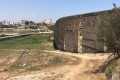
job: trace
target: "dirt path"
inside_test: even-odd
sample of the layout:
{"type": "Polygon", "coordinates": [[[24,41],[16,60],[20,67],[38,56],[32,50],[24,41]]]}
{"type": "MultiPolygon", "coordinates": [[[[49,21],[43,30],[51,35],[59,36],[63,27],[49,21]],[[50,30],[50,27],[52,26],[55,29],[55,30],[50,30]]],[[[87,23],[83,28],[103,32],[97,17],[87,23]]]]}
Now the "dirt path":
{"type": "MultiPolygon", "coordinates": [[[[107,59],[108,55],[106,54],[103,55],[99,54],[73,54],[65,52],[57,51],[50,51],[53,53],[58,54],[62,54],[72,56],[79,57],[80,59],[79,63],[78,64],[66,65],[62,66],[52,67],[39,71],[34,72],[24,73],[18,76],[14,76],[10,78],[6,79],[9,80],[106,80],[105,75],[103,73],[99,73],[97,74],[91,73],[91,71],[97,68],[107,59]]],[[[73,60],[75,60],[74,58],[73,60]]]]}

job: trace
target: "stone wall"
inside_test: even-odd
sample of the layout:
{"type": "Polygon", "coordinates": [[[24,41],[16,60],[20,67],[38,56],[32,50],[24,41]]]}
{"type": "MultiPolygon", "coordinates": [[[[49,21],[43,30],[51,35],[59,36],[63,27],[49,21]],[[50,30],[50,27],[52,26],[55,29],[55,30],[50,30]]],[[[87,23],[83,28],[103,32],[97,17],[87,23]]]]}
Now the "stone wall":
{"type": "Polygon", "coordinates": [[[54,32],[54,42],[56,46],[58,49],[67,51],[72,52],[78,52],[78,42],[79,28],[79,23],[80,21],[76,18],[78,17],[65,17],[67,18],[62,18],[57,21],[55,25],[54,32]]]}
{"type": "Polygon", "coordinates": [[[103,15],[108,15],[113,13],[115,11],[113,10],[106,10],[108,11],[103,11],[90,13],[78,15],[70,16],[61,18],[56,22],[54,30],[54,39],[55,39],[54,41],[57,48],[61,50],[72,52],[81,52],[81,49],[80,48],[82,47],[82,51],[83,53],[92,52],[100,52],[104,51],[104,43],[98,41],[97,36],[98,31],[99,33],[99,28],[98,28],[100,24],[102,14],[103,15]],[[80,35],[82,32],[82,45],[81,44],[81,40],[80,35]],[[82,28],[82,31],[81,30],[82,28]]]}
{"type": "Polygon", "coordinates": [[[104,44],[99,42],[97,39],[98,28],[99,26],[100,21],[99,18],[100,20],[99,15],[92,15],[90,16],[83,16],[81,19],[83,30],[83,34],[82,32],[83,36],[83,38],[82,47],[83,45],[82,50],[84,52],[99,52],[104,51],[104,44]]]}

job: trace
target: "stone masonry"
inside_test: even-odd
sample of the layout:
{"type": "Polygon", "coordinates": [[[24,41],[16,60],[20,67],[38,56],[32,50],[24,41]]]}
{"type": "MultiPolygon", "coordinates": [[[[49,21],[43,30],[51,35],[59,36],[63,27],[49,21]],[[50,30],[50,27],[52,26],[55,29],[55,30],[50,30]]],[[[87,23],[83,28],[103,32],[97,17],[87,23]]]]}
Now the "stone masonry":
{"type": "Polygon", "coordinates": [[[98,28],[100,24],[101,19],[100,19],[102,15],[109,15],[113,13],[115,11],[113,10],[109,10],[105,11],[95,12],[84,14],[71,16],[60,18],[56,23],[54,29],[54,44],[56,48],[62,50],[70,52],[81,52],[85,53],[90,52],[101,52],[105,51],[105,47],[103,42],[98,41],[97,36],[98,31],[99,33],[99,28],[98,28]]]}

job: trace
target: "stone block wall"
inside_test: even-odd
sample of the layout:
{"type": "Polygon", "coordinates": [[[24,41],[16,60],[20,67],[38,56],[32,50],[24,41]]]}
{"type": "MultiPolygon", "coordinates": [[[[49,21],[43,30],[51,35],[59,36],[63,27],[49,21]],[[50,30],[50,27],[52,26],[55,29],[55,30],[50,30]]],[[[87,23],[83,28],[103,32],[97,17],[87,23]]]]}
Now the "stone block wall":
{"type": "Polygon", "coordinates": [[[64,38],[65,33],[65,29],[66,25],[65,21],[58,21],[58,23],[56,23],[56,26],[58,27],[54,27],[54,43],[57,48],[61,50],[65,50],[64,49],[65,44],[64,46],[64,40],[65,36],[64,38]]]}
{"type": "Polygon", "coordinates": [[[99,33],[99,28],[102,14],[103,15],[109,15],[113,13],[115,11],[113,10],[106,10],[108,11],[103,11],[90,13],[78,15],[71,16],[60,18],[56,23],[54,29],[54,41],[57,48],[61,50],[72,52],[81,52],[85,53],[92,52],[103,52],[104,50],[104,43],[103,43],[99,41],[98,42],[97,35],[98,31],[99,33]],[[82,38],[79,37],[81,37],[80,35],[82,32],[82,38]],[[82,47],[82,52],[80,48],[82,47]]]}
{"type": "Polygon", "coordinates": [[[106,10],[108,11],[103,11],[90,13],[86,14],[82,14],[81,17],[80,22],[81,20],[82,25],[81,25],[83,28],[82,32],[83,36],[82,48],[82,52],[87,53],[92,52],[96,52],[94,53],[99,52],[104,52],[105,51],[104,47],[105,47],[104,43],[99,41],[98,41],[97,37],[98,38],[97,34],[99,33],[99,28],[102,16],[105,15],[109,15],[113,13],[115,11],[113,10],[106,10]]]}
{"type": "MultiPolygon", "coordinates": [[[[82,52],[88,53],[89,52],[99,52],[104,51],[103,47],[104,46],[103,43],[98,43],[97,36],[99,24],[100,23],[99,19],[100,19],[98,15],[92,15],[90,16],[83,16],[81,20],[83,29],[82,32],[83,30],[83,40],[82,44],[83,48],[82,46],[82,52]],[[101,45],[103,46],[99,46],[100,45],[101,45]]],[[[87,13],[86,15],[88,15],[87,13]]]]}
{"type": "Polygon", "coordinates": [[[57,48],[61,50],[72,52],[78,52],[78,37],[79,33],[78,35],[79,31],[79,20],[75,17],[70,17],[66,18],[62,18],[57,21],[55,25],[54,32],[54,42],[57,48]]]}

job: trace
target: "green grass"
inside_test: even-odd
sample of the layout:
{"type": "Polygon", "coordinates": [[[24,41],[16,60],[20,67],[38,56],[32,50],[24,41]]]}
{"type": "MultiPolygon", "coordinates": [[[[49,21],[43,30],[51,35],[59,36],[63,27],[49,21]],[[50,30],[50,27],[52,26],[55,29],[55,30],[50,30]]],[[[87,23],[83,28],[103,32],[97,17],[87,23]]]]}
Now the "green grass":
{"type": "Polygon", "coordinates": [[[58,56],[55,56],[55,58],[54,56],[52,60],[50,60],[51,65],[52,64],[54,64],[62,62],[62,57],[58,56]]]}
{"type": "Polygon", "coordinates": [[[43,50],[47,48],[45,47],[51,47],[51,50],[53,46],[46,46],[42,44],[45,43],[51,43],[52,45],[52,41],[50,39],[51,35],[47,34],[40,34],[38,35],[31,35],[23,37],[10,39],[8,40],[0,41],[0,49],[39,49],[43,50]]]}

